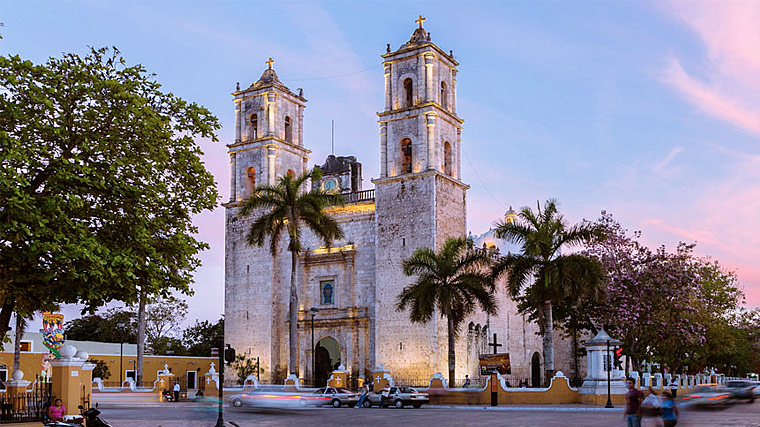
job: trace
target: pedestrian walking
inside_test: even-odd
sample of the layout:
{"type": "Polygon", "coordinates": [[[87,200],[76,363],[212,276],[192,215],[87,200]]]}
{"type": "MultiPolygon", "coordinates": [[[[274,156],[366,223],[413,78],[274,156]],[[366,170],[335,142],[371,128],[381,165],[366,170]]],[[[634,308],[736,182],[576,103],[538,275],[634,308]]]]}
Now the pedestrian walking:
{"type": "Polygon", "coordinates": [[[644,398],[641,403],[640,410],[642,416],[641,419],[641,427],[662,427],[661,410],[661,401],[655,390],[650,385],[644,392],[644,398]]]}
{"type": "Polygon", "coordinates": [[[677,396],[677,392],[679,387],[678,381],[674,378],[676,377],[672,377],[670,383],[669,382],[670,392],[674,400],[677,396]]]}
{"type": "Polygon", "coordinates": [[[674,396],[670,393],[666,391],[661,395],[663,396],[662,401],[661,407],[662,419],[665,427],[671,427],[676,426],[678,417],[679,415],[677,406],[674,401],[674,396]]]}
{"type": "Polygon", "coordinates": [[[466,375],[465,378],[464,385],[463,383],[463,388],[466,388],[470,386],[470,380],[469,375],[466,375]]]}
{"type": "Polygon", "coordinates": [[[181,388],[179,384],[179,382],[175,382],[173,389],[174,399],[175,403],[179,401],[179,396],[181,388]]]}
{"type": "Polygon", "coordinates": [[[627,427],[641,427],[641,418],[639,412],[643,394],[636,388],[634,379],[628,377],[626,384],[628,391],[625,396],[626,398],[626,406],[624,414],[624,419],[625,417],[627,427]]]}
{"type": "Polygon", "coordinates": [[[362,394],[361,394],[357,403],[354,408],[362,408],[365,401],[368,397],[368,388],[363,386],[362,390],[362,394]]]}

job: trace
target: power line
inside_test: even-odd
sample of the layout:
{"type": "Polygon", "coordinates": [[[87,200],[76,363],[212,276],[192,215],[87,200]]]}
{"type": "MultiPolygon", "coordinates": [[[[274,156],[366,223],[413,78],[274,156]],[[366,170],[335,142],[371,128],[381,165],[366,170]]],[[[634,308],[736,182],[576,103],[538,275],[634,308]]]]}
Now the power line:
{"type": "Polygon", "coordinates": [[[507,207],[507,205],[498,199],[491,191],[486,184],[481,178],[478,173],[477,170],[472,163],[467,155],[466,151],[463,149],[461,150],[479,182],[481,183],[486,190],[491,196],[495,202],[503,205],[503,207],[507,207]]]}
{"type": "Polygon", "coordinates": [[[344,77],[361,73],[381,68],[383,66],[374,66],[372,67],[352,72],[327,76],[312,78],[296,79],[292,79],[288,78],[287,81],[297,82],[314,81],[331,79],[335,78],[344,77]]]}

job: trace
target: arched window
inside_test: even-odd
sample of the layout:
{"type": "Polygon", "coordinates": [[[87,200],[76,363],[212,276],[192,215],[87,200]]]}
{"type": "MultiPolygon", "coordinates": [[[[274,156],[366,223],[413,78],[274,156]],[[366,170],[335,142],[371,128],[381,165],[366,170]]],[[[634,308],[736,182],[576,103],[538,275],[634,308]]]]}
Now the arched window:
{"type": "Polygon", "coordinates": [[[286,116],[284,121],[285,131],[285,141],[290,142],[292,142],[292,131],[291,118],[288,116],[286,116]]]}
{"type": "Polygon", "coordinates": [[[404,103],[405,101],[404,107],[411,107],[413,104],[413,82],[411,78],[406,78],[403,82],[404,92],[405,90],[405,94],[404,103]]]}
{"type": "Polygon", "coordinates": [[[444,144],[444,173],[449,176],[452,176],[452,154],[451,145],[447,140],[444,144]]]}
{"type": "Polygon", "coordinates": [[[246,171],[246,176],[247,178],[246,185],[249,195],[251,195],[252,194],[254,189],[255,189],[256,183],[255,168],[253,167],[248,167],[246,171]]]}
{"type": "Polygon", "coordinates": [[[401,142],[401,173],[412,173],[412,165],[413,161],[412,154],[412,141],[408,138],[404,138],[401,142]]]}
{"type": "Polygon", "coordinates": [[[258,137],[258,123],[257,114],[252,114],[250,117],[251,139],[257,139],[258,137]]]}
{"type": "Polygon", "coordinates": [[[448,105],[447,98],[448,94],[447,93],[447,89],[445,81],[442,81],[441,84],[440,96],[440,100],[442,107],[447,108],[447,103],[448,105]]]}

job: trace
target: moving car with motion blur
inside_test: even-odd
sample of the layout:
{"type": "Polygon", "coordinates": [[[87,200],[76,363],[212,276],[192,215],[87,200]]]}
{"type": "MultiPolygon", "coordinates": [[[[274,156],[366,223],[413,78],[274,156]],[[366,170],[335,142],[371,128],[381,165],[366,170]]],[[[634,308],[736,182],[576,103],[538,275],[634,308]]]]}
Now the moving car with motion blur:
{"type": "Polygon", "coordinates": [[[756,397],[754,392],[756,387],[752,381],[746,380],[731,380],[726,383],[726,387],[731,394],[732,398],[737,399],[741,399],[746,400],[750,403],[753,403],[756,397]]]}
{"type": "Polygon", "coordinates": [[[690,394],[683,397],[683,404],[704,407],[718,407],[732,404],[732,393],[725,387],[709,384],[711,385],[700,385],[690,394]]]}
{"type": "Polygon", "coordinates": [[[409,404],[414,408],[419,408],[424,404],[429,403],[429,396],[427,393],[419,392],[415,389],[410,387],[392,387],[385,388],[374,393],[369,394],[367,399],[364,402],[363,406],[368,408],[374,405],[380,406],[382,408],[393,406],[400,409],[409,404]],[[389,390],[389,395],[381,405],[383,393],[389,390]]]}
{"type": "Polygon", "coordinates": [[[331,400],[330,396],[318,395],[308,392],[293,391],[292,387],[287,388],[284,386],[268,386],[255,389],[250,391],[232,395],[226,398],[233,407],[238,408],[275,409],[308,409],[330,404],[331,400]]]}
{"type": "Polygon", "coordinates": [[[312,393],[315,395],[328,397],[332,406],[336,408],[340,407],[343,405],[351,406],[356,404],[359,399],[359,395],[350,391],[350,390],[344,388],[328,387],[324,387],[316,390],[312,393]]]}

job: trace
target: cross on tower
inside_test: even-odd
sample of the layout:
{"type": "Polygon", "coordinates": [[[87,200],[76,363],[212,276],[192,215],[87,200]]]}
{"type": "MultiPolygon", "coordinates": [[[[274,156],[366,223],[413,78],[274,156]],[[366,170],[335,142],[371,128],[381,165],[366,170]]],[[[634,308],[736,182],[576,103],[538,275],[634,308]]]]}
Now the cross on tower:
{"type": "Polygon", "coordinates": [[[269,69],[272,69],[272,64],[275,62],[271,57],[267,60],[269,61],[265,61],[265,64],[267,64],[269,69]]]}
{"type": "Polygon", "coordinates": [[[419,18],[414,21],[419,24],[419,28],[423,28],[423,22],[427,19],[420,15],[419,14],[419,18]]]}
{"type": "Polygon", "coordinates": [[[497,354],[497,347],[501,347],[502,345],[497,342],[497,335],[495,332],[493,335],[493,342],[488,344],[489,346],[493,347],[493,354],[497,354]]]}

